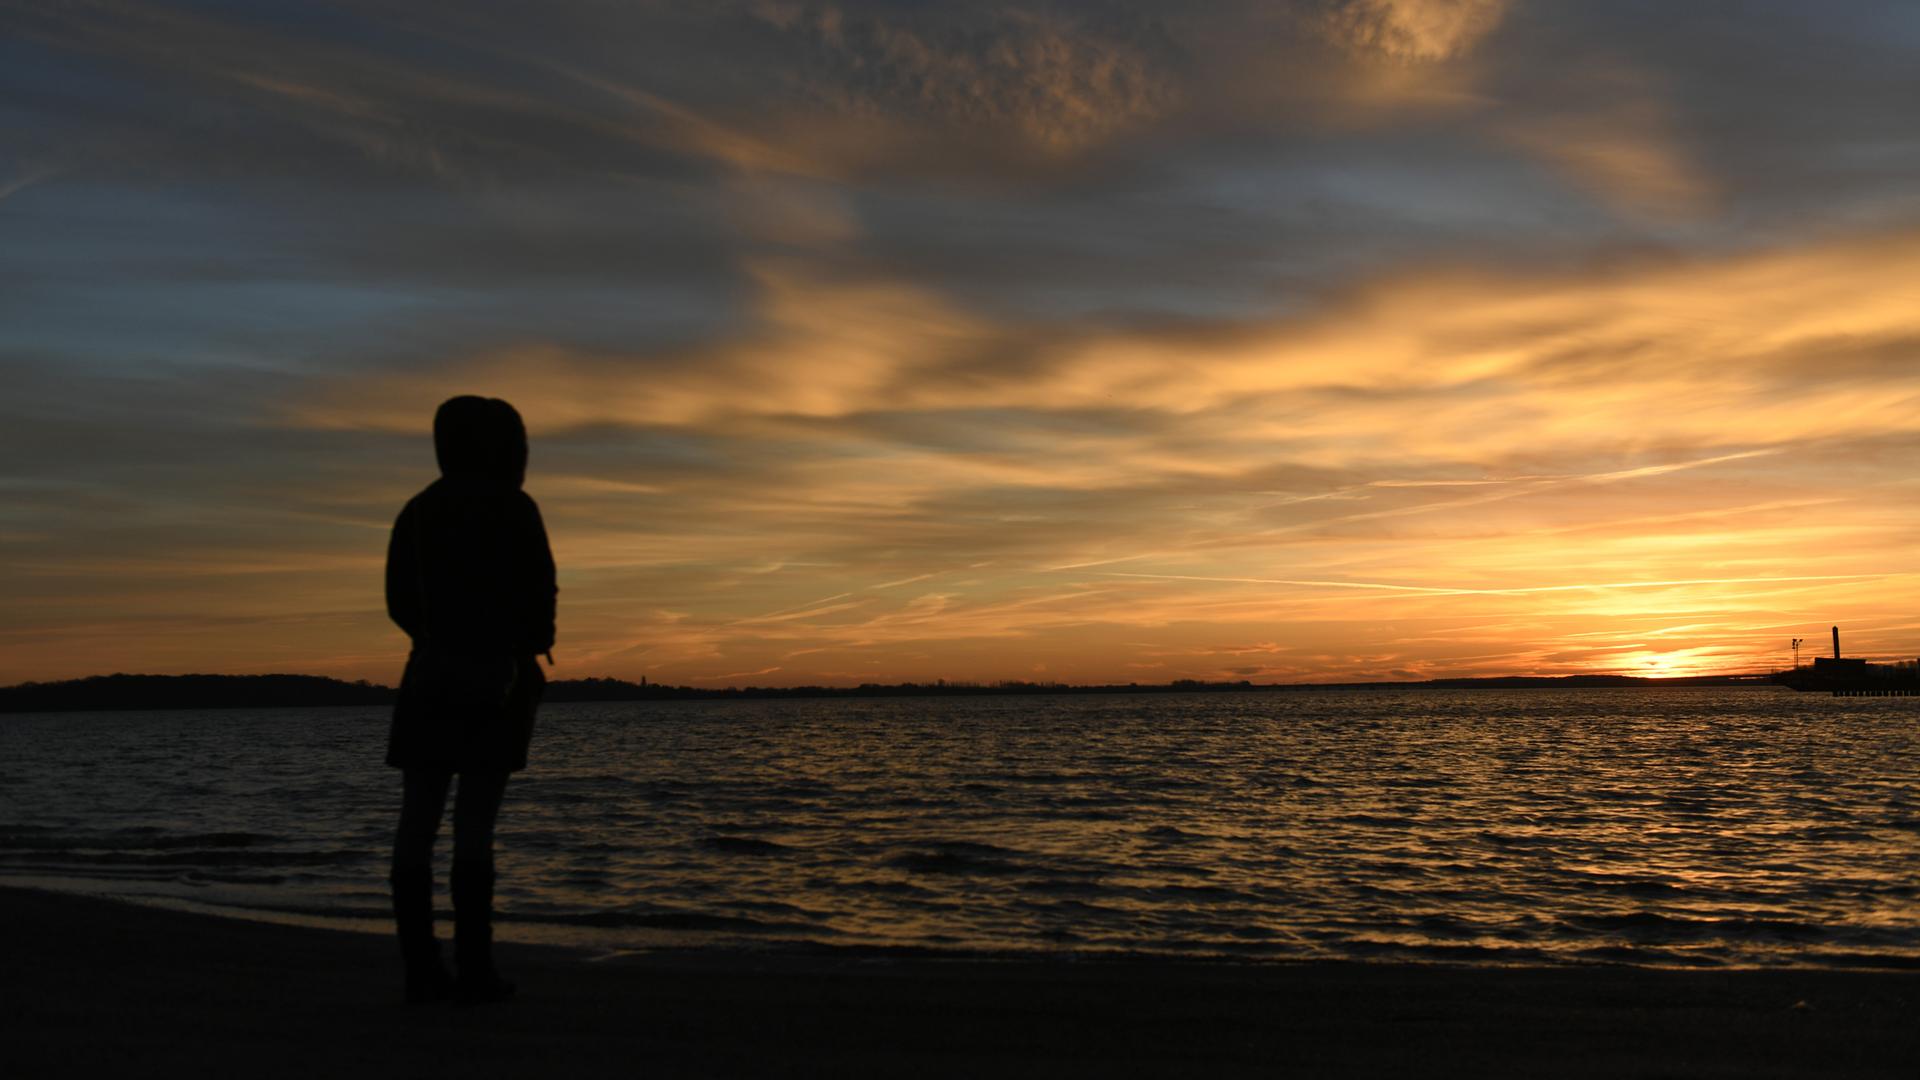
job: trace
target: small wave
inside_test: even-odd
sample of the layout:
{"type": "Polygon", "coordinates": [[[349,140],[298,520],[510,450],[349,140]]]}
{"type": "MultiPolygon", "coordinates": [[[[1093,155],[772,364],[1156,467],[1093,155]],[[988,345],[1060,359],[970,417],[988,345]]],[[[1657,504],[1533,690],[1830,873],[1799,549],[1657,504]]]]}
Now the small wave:
{"type": "Polygon", "coordinates": [[[1405,958],[1439,962],[1516,964],[1545,962],[1550,958],[1546,951],[1535,947],[1494,945],[1466,943],[1411,942],[1360,937],[1340,942],[1334,951],[1359,959],[1405,958]]]}
{"type": "Polygon", "coordinates": [[[888,866],[918,874],[971,875],[1007,875],[1020,873],[1022,868],[1017,865],[993,860],[979,859],[953,853],[937,852],[914,852],[897,856],[887,861],[888,866]]]}
{"type": "Polygon", "coordinates": [[[1858,952],[1817,950],[1809,952],[1797,958],[1801,963],[1842,968],[1896,969],[1910,971],[1920,971],[1920,957],[1906,953],[1858,952]]]}
{"type": "Polygon", "coordinates": [[[1688,891],[1683,887],[1659,880],[1640,878],[1603,877],[1592,876],[1579,881],[1579,887],[1603,889],[1640,897],[1667,897],[1682,894],[1688,891]]]}
{"type": "Polygon", "coordinates": [[[1016,853],[994,845],[960,841],[947,841],[900,853],[885,860],[885,865],[913,873],[956,875],[1006,875],[1024,872],[1026,868],[1017,861],[1016,853]]]}
{"type": "Polygon", "coordinates": [[[1146,839],[1166,843],[1184,842],[1209,839],[1205,835],[1181,829],[1175,826],[1161,824],[1142,830],[1138,835],[1146,839]]]}
{"type": "Polygon", "coordinates": [[[1423,934],[1437,937],[1462,940],[1476,939],[1485,935],[1485,928],[1473,923],[1450,916],[1435,914],[1427,914],[1414,919],[1413,924],[1423,934]]]}
{"type": "Polygon", "coordinates": [[[1694,950],[1677,950],[1620,944],[1607,944],[1576,949],[1566,954],[1574,958],[1590,962],[1639,966],[1654,965],[1668,967],[1720,967],[1725,961],[1720,955],[1694,950]]]}
{"type": "Polygon", "coordinates": [[[1855,842],[1872,840],[1871,834],[1858,829],[1842,826],[1821,826],[1809,830],[1804,834],[1807,840],[1855,842]]]}
{"type": "Polygon", "coordinates": [[[34,835],[10,832],[0,835],[0,849],[31,850],[94,850],[167,851],[183,849],[217,849],[250,847],[278,842],[283,838],[267,834],[234,831],[176,835],[158,834],[148,829],[132,829],[110,833],[64,834],[47,831],[34,835]]]}
{"type": "Polygon", "coordinates": [[[1044,772],[1010,772],[990,774],[989,780],[1004,784],[1053,785],[1094,778],[1082,773],[1044,772]]]}
{"type": "Polygon", "coordinates": [[[1484,840],[1499,847],[1550,847],[1562,839],[1546,833],[1533,834],[1519,833],[1488,829],[1478,831],[1478,836],[1484,840]]]}
{"type": "Polygon", "coordinates": [[[281,885],[287,883],[286,875],[272,874],[221,873],[202,871],[193,871],[183,875],[183,880],[190,882],[202,882],[224,884],[270,885],[281,885]]]}
{"type": "Polygon", "coordinates": [[[1183,903],[1202,902],[1212,905],[1236,902],[1255,903],[1257,898],[1241,890],[1219,885],[1191,885],[1175,883],[1165,883],[1133,890],[1134,895],[1165,902],[1183,903]]]}
{"type": "Polygon", "coordinates": [[[793,850],[786,845],[764,839],[726,835],[713,835],[704,838],[701,842],[702,847],[727,854],[760,856],[776,855],[793,850]]]}
{"type": "Polygon", "coordinates": [[[360,850],[341,850],[318,852],[294,852],[273,850],[191,849],[164,851],[108,851],[47,848],[30,852],[0,852],[0,865],[16,866],[34,864],[117,867],[323,866],[350,864],[376,858],[375,852],[360,850]]]}
{"type": "Polygon", "coordinates": [[[933,890],[909,882],[866,880],[829,881],[821,882],[820,886],[847,893],[903,897],[928,898],[940,895],[933,890]]]}
{"type": "Polygon", "coordinates": [[[1052,896],[1075,897],[1099,897],[1111,895],[1112,890],[1096,882],[1073,878],[1046,878],[1038,880],[1020,883],[1019,888],[1024,892],[1052,896]]]}
{"type": "Polygon", "coordinates": [[[1832,936],[1833,930],[1820,925],[1791,920],[1739,917],[1713,919],[1675,917],[1652,912],[1633,912],[1618,914],[1571,916],[1560,921],[1563,925],[1585,932],[1623,932],[1637,939],[1656,941],[1701,941],[1721,939],[1761,939],[1798,942],[1825,940],[1832,936]]]}
{"type": "Polygon", "coordinates": [[[745,916],[679,910],[646,912],[597,911],[578,913],[534,913],[509,915],[515,921],[547,923],[603,928],[635,928],[665,930],[758,933],[814,931],[818,928],[801,924],[766,921],[745,916]]]}

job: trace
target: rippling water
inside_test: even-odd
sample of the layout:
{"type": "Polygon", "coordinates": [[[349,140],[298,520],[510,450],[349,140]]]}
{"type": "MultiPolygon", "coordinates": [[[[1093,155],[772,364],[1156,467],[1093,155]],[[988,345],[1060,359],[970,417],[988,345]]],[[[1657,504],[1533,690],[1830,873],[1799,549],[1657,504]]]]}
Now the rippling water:
{"type": "MultiPolygon", "coordinates": [[[[500,830],[504,935],[642,946],[665,942],[811,944],[1000,950],[1119,950],[1261,958],[1343,957],[1485,961],[1920,966],[1920,699],[1830,699],[1775,690],[1357,692],[553,705],[542,712],[532,767],[511,784],[500,830]]],[[[382,765],[384,710],[297,710],[0,716],[0,875],[66,887],[304,916],[385,917],[384,864],[399,776],[382,765]]]]}

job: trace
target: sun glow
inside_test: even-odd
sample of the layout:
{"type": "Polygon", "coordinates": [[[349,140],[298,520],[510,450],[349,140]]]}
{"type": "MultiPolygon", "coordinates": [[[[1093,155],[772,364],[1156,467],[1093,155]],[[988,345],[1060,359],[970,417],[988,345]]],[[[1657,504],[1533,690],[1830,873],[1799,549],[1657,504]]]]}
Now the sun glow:
{"type": "Polygon", "coordinates": [[[1612,673],[1661,678],[1751,673],[1756,670],[1752,658],[1722,655],[1710,648],[1665,651],[1637,650],[1620,655],[1612,673]]]}

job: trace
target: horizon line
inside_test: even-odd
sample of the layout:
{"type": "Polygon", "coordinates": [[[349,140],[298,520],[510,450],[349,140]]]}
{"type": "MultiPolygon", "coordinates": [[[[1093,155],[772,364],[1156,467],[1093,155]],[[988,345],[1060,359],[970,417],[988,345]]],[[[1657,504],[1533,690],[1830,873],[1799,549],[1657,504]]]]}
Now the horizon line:
{"type": "MultiPolygon", "coordinates": [[[[634,678],[610,675],[587,675],[548,679],[549,683],[611,682],[654,688],[714,692],[736,689],[790,690],[809,689],[853,690],[868,687],[915,687],[939,689],[991,689],[1027,686],[1075,689],[1173,687],[1188,684],[1204,686],[1244,686],[1260,688],[1310,688],[1318,686],[1395,685],[1415,686],[1440,682],[1489,681],[1521,679],[1556,680],[1583,678],[1624,678],[1647,682],[1688,682],[1717,679],[1736,680],[1768,679],[1792,668],[1774,668],[1757,671],[1724,671],[1687,674],[1648,675],[1622,671],[1584,671],[1549,674],[1515,673],[1484,675],[1437,675],[1409,679],[1355,678],[1320,681],[1257,682],[1248,677],[1181,678],[1155,682],[1075,682],[1011,678],[906,680],[890,682],[753,684],[731,683],[721,687],[659,681],[645,675],[634,678]]],[[[246,673],[199,672],[171,673],[120,671],[49,680],[31,680],[0,686],[0,691],[60,685],[98,679],[128,678],[177,679],[209,678],[228,679],[278,678],[318,679],[356,687],[395,691],[399,687],[368,680],[290,671],[246,673]]]]}

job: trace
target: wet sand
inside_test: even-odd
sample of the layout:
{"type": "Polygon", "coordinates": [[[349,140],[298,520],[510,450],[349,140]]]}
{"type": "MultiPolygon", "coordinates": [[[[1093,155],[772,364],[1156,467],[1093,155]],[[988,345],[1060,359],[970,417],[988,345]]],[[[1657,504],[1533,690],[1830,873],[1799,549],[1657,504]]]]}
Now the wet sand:
{"type": "Polygon", "coordinates": [[[599,963],[565,949],[503,945],[501,966],[521,984],[519,999],[475,1008],[400,1003],[396,948],[384,937],[228,919],[21,889],[0,889],[0,1066],[11,1076],[168,1074],[307,1076],[719,1075],[1051,1076],[1055,1075],[1562,1076],[1920,1076],[1920,973],[1491,968],[1346,963],[1240,964],[1151,960],[1009,961],[683,951],[599,963]]]}

